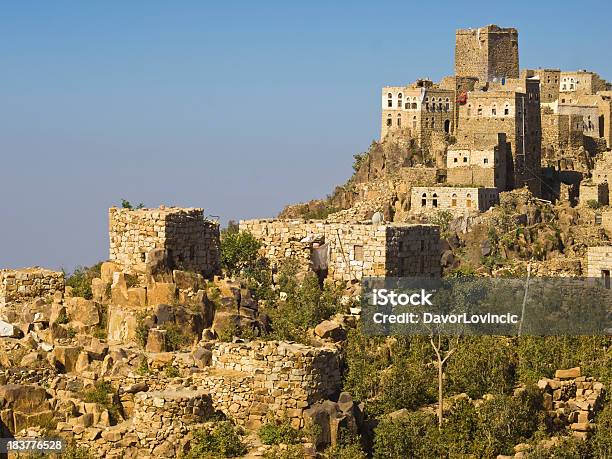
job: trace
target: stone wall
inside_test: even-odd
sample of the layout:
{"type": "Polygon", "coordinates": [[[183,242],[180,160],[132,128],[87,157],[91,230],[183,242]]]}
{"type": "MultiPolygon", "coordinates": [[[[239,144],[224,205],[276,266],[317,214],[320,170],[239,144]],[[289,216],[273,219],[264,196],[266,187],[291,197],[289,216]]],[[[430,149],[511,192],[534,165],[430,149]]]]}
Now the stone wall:
{"type": "Polygon", "coordinates": [[[595,247],[589,247],[587,253],[587,276],[590,278],[601,278],[607,271],[608,279],[609,279],[612,272],[612,246],[597,246],[595,247]]]}
{"type": "Polygon", "coordinates": [[[240,222],[240,231],[248,231],[263,243],[262,253],[270,260],[273,267],[277,267],[281,261],[288,257],[299,259],[305,268],[311,265],[313,251],[318,248],[327,260],[328,269],[327,276],[333,279],[344,281],[359,280],[364,277],[417,275],[436,276],[440,274],[439,229],[436,225],[416,225],[396,224],[374,225],[370,223],[336,223],[319,220],[247,220],[240,222]]]}
{"type": "Polygon", "coordinates": [[[467,188],[439,186],[437,187],[413,187],[411,193],[411,213],[414,214],[436,212],[442,210],[447,210],[457,214],[463,214],[473,212],[483,212],[499,202],[499,193],[497,189],[493,188],[467,188]]]}
{"type": "Polygon", "coordinates": [[[215,407],[240,423],[255,427],[265,422],[266,416],[289,418],[294,426],[303,427],[303,410],[315,402],[329,398],[338,393],[341,387],[340,356],[336,348],[316,348],[294,343],[274,341],[254,341],[247,343],[217,343],[212,350],[212,371],[203,376],[200,383],[210,393],[215,407]]]}
{"type": "Polygon", "coordinates": [[[608,182],[600,183],[595,183],[582,181],[580,185],[579,194],[579,200],[580,204],[585,205],[590,201],[594,201],[602,205],[607,205],[608,203],[609,195],[608,182]]]}
{"type": "Polygon", "coordinates": [[[156,209],[139,209],[135,210],[114,208],[109,209],[110,260],[116,262],[127,272],[144,272],[149,252],[154,249],[165,249],[169,260],[173,268],[198,272],[208,277],[217,273],[219,269],[219,224],[205,219],[201,208],[178,208],[162,206],[156,209]]]}
{"type": "Polygon", "coordinates": [[[14,270],[6,269],[0,269],[0,304],[17,301],[27,301],[37,297],[50,297],[59,292],[63,294],[65,286],[64,273],[37,267],[27,268],[14,270]]]}
{"type": "Polygon", "coordinates": [[[602,226],[609,234],[609,236],[612,236],[612,210],[608,210],[603,212],[602,213],[602,226]]]}

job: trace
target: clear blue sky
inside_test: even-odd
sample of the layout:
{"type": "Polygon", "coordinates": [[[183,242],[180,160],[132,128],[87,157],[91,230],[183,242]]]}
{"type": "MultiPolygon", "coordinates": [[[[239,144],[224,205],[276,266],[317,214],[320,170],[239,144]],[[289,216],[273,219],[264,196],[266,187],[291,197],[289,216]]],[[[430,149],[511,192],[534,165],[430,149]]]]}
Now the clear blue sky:
{"type": "Polygon", "coordinates": [[[124,198],[149,205],[199,206],[224,220],[275,215],[285,204],[323,196],[350,176],[353,153],[364,151],[379,132],[379,87],[388,84],[404,84],[422,76],[436,79],[452,73],[455,29],[493,24],[518,27],[521,67],[588,68],[612,80],[610,19],[612,10],[609,2],[518,1],[466,2],[368,2],[214,1],[96,1],[3,2],[0,22],[0,267],[42,266],[71,268],[107,258],[107,208],[124,198]]]}

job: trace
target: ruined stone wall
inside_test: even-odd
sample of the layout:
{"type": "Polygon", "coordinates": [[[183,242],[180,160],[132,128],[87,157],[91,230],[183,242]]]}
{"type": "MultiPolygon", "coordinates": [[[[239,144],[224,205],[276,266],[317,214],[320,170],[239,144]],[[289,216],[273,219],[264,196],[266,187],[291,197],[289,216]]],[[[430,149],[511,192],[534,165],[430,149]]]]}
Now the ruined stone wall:
{"type": "Polygon", "coordinates": [[[200,381],[211,395],[215,408],[222,411],[242,424],[257,426],[264,423],[267,415],[289,418],[295,427],[304,427],[303,410],[315,402],[329,398],[339,391],[341,386],[340,358],[337,350],[332,348],[316,348],[294,343],[275,341],[255,341],[247,343],[218,343],[212,350],[212,362],[213,370],[200,381]]]}
{"type": "Polygon", "coordinates": [[[499,202],[499,193],[497,189],[493,188],[466,188],[437,186],[439,187],[413,187],[411,194],[411,213],[415,214],[437,212],[441,210],[447,210],[454,213],[463,214],[471,212],[483,212],[499,202]]]}
{"type": "Polygon", "coordinates": [[[309,264],[311,251],[316,245],[321,246],[325,243],[328,262],[328,277],[337,280],[346,281],[359,280],[364,277],[373,276],[420,274],[426,276],[439,275],[439,228],[433,225],[373,225],[369,223],[340,223],[324,221],[282,220],[248,220],[240,222],[240,230],[250,232],[263,243],[263,253],[270,260],[272,265],[276,266],[287,257],[296,257],[301,260],[303,268],[309,264]],[[388,256],[390,249],[401,242],[403,249],[400,255],[401,260],[388,256]],[[421,250],[420,240],[425,244],[425,254],[421,250]]]}
{"type": "Polygon", "coordinates": [[[573,151],[577,151],[580,147],[584,147],[582,123],[582,117],[578,115],[560,114],[547,110],[542,113],[542,150],[547,152],[544,156],[548,163],[558,161],[561,156],[567,156],[568,150],[573,151]]]}
{"type": "Polygon", "coordinates": [[[601,205],[608,205],[609,193],[608,183],[607,182],[595,184],[597,183],[587,182],[582,181],[580,185],[579,192],[579,200],[580,204],[585,205],[590,201],[595,201],[601,205]]]}
{"type": "Polygon", "coordinates": [[[589,247],[587,254],[587,276],[591,278],[601,278],[603,270],[608,272],[608,278],[612,273],[612,246],[598,246],[596,247],[589,247]]]}
{"type": "Polygon", "coordinates": [[[37,267],[27,268],[14,270],[8,269],[0,269],[0,303],[27,301],[37,297],[43,297],[47,298],[53,296],[56,292],[63,293],[65,286],[64,273],[45,269],[37,267]]]}
{"type": "Polygon", "coordinates": [[[113,208],[109,209],[109,218],[110,260],[119,264],[127,272],[144,272],[149,252],[154,249],[165,249],[170,263],[176,268],[188,271],[195,271],[210,276],[219,271],[219,227],[218,223],[204,219],[203,210],[195,208],[167,208],[163,206],[157,209],[142,209],[134,210],[113,208]]]}
{"type": "Polygon", "coordinates": [[[608,232],[611,237],[612,235],[612,210],[608,210],[603,212],[602,213],[602,227],[608,232]]]}
{"type": "Polygon", "coordinates": [[[500,28],[494,24],[476,29],[461,29],[456,31],[455,64],[455,75],[460,76],[467,76],[478,77],[482,83],[498,78],[519,78],[518,31],[513,28],[500,28]]]}

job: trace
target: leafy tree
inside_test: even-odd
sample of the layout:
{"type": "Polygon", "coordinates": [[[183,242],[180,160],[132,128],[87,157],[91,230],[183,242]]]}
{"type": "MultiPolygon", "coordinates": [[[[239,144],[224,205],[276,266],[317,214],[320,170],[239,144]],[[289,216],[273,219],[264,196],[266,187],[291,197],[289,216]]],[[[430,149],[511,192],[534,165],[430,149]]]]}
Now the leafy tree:
{"type": "Polygon", "coordinates": [[[121,202],[121,207],[125,209],[135,210],[138,209],[142,209],[144,208],[144,204],[142,202],[135,206],[134,206],[128,201],[124,199],[122,199],[121,202]]]}
{"type": "Polygon", "coordinates": [[[245,454],[247,450],[236,428],[228,421],[223,421],[217,423],[212,429],[202,428],[194,431],[193,438],[190,451],[185,455],[185,459],[196,459],[237,457],[245,454]]]}
{"type": "Polygon", "coordinates": [[[267,445],[290,444],[295,444],[301,441],[301,433],[291,426],[288,420],[285,419],[278,422],[274,421],[264,424],[259,430],[258,434],[262,442],[267,445]]]}
{"type": "Polygon", "coordinates": [[[226,273],[231,276],[237,275],[246,270],[252,269],[259,258],[258,253],[261,244],[250,232],[226,232],[221,239],[221,251],[220,258],[221,266],[226,273]]]}
{"type": "Polygon", "coordinates": [[[101,276],[101,268],[102,262],[101,262],[89,267],[77,266],[71,274],[66,279],[66,286],[72,287],[74,296],[82,297],[86,299],[92,299],[93,296],[91,287],[91,283],[93,279],[101,276]]]}

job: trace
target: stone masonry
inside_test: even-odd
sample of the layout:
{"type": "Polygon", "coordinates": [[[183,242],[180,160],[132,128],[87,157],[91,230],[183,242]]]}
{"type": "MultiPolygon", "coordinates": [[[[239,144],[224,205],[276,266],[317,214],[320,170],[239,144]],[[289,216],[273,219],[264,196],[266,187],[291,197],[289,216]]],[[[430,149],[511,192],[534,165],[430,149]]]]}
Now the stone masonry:
{"type": "Polygon", "coordinates": [[[314,251],[322,252],[323,264],[327,264],[328,276],[334,280],[351,281],[370,276],[406,276],[413,275],[436,276],[440,275],[440,243],[439,228],[434,225],[385,224],[376,226],[369,222],[359,223],[335,223],[319,220],[285,220],[245,220],[240,222],[240,230],[249,232],[263,243],[263,253],[270,260],[273,267],[278,266],[285,258],[290,257],[300,260],[305,268],[312,264],[314,251]]]}
{"type": "Polygon", "coordinates": [[[479,188],[473,187],[469,188],[437,186],[438,187],[413,187],[411,191],[411,214],[429,213],[443,210],[447,210],[455,214],[467,214],[475,212],[483,212],[499,202],[499,191],[495,188],[479,188]]]}
{"type": "Polygon", "coordinates": [[[162,206],[156,209],[120,209],[113,207],[109,211],[110,260],[118,264],[128,273],[141,273],[145,271],[145,264],[150,251],[157,248],[165,249],[172,268],[197,272],[209,277],[219,272],[219,223],[204,219],[203,210],[199,208],[179,208],[162,206]]]}
{"type": "Polygon", "coordinates": [[[612,246],[598,246],[594,247],[589,247],[587,254],[587,276],[590,278],[600,278],[607,282],[606,286],[610,289],[610,282],[612,270],[612,246]]]}
{"type": "Polygon", "coordinates": [[[63,293],[65,285],[64,273],[37,267],[36,267],[15,270],[5,269],[0,269],[0,304],[16,301],[26,301],[38,297],[51,297],[57,292],[63,293]]]}
{"type": "Polygon", "coordinates": [[[275,341],[254,341],[247,343],[217,343],[212,350],[212,371],[205,374],[200,383],[211,395],[215,409],[220,410],[241,424],[257,427],[264,423],[268,415],[275,417],[287,417],[295,427],[304,427],[303,410],[315,402],[329,398],[338,393],[341,387],[340,357],[336,348],[316,348],[294,343],[275,341]]]}

